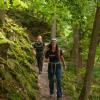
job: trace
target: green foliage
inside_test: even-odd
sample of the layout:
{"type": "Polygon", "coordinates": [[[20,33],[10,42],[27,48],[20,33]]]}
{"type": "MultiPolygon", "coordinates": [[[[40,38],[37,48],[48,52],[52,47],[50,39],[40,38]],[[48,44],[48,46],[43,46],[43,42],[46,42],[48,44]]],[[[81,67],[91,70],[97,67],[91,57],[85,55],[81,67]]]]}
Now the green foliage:
{"type": "Polygon", "coordinates": [[[3,9],[4,5],[4,1],[2,0],[0,0],[0,8],[3,9]]]}
{"type": "MultiPolygon", "coordinates": [[[[80,47],[82,50],[81,52],[83,60],[84,65],[82,66],[86,66],[86,64],[88,53],[88,49],[90,41],[90,36],[92,31],[95,12],[97,4],[98,3],[93,0],[84,0],[84,2],[80,0],[13,0],[13,4],[10,4],[10,0],[5,0],[7,1],[4,6],[4,4],[3,0],[0,0],[0,7],[3,12],[4,15],[5,11],[5,8],[9,16],[5,16],[5,20],[6,24],[0,29],[0,46],[6,44],[11,44],[7,53],[9,60],[8,58],[7,63],[5,59],[1,58],[0,59],[0,63],[6,64],[6,68],[5,69],[3,65],[0,65],[1,68],[2,66],[2,70],[0,70],[0,74],[4,80],[3,88],[1,83],[0,85],[0,93],[4,93],[4,95],[8,95],[8,99],[11,100],[22,100],[24,96],[28,100],[32,99],[33,100],[37,97],[38,92],[37,81],[37,76],[35,72],[33,70],[32,65],[34,62],[34,57],[32,56],[31,43],[29,40],[28,35],[27,29],[31,29],[29,30],[34,34],[32,35],[37,35],[38,32],[44,32],[44,30],[48,33],[49,32],[45,30],[51,25],[52,21],[52,17],[55,16],[57,17],[57,36],[60,47],[64,50],[64,54],[69,68],[67,72],[64,72],[63,77],[63,89],[64,87],[66,93],[70,95],[74,100],[77,100],[78,97],[82,86],[84,74],[85,74],[85,69],[83,68],[77,76],[74,71],[73,61],[71,61],[72,57],[73,49],[73,25],[77,24],[80,25],[80,47]],[[76,80],[79,78],[80,75],[81,77],[81,81],[76,80]],[[23,28],[23,27],[27,27],[28,28],[23,28]]],[[[100,74],[99,70],[100,62],[100,44],[98,44],[98,47],[96,53],[95,66],[93,74],[94,75],[93,80],[91,93],[90,97],[94,100],[99,100],[100,97],[99,92],[100,91],[99,84],[100,79],[99,81],[100,74]]],[[[99,1],[98,4],[99,6],[99,1]]],[[[1,18],[0,21],[2,20],[1,18]]]]}
{"type": "Polygon", "coordinates": [[[97,6],[100,7],[100,1],[99,0],[95,0],[97,1],[97,6]]]}
{"type": "MultiPolygon", "coordinates": [[[[70,98],[71,96],[73,100],[77,100],[81,90],[84,77],[86,69],[85,71],[85,68],[83,68],[79,71],[81,72],[76,75],[73,68],[69,68],[73,66],[70,66],[67,71],[63,72],[63,88],[66,94],[70,96],[70,98]]],[[[94,70],[94,73],[92,74],[94,74],[92,86],[90,98],[94,100],[99,100],[100,98],[100,94],[99,93],[100,89],[99,85],[100,79],[99,80],[100,74],[100,70],[99,72],[100,68],[98,67],[97,66],[94,70]]]]}
{"type": "Polygon", "coordinates": [[[6,36],[2,35],[5,34],[0,32],[0,45],[3,44],[13,44],[13,42],[4,37],[6,36]]]}
{"type": "MultiPolygon", "coordinates": [[[[31,42],[29,40],[27,32],[25,28],[23,28],[19,25],[12,19],[7,16],[6,15],[5,21],[6,19],[6,23],[5,26],[2,27],[2,29],[0,29],[0,46],[1,44],[4,45],[5,43],[9,43],[10,44],[9,49],[7,53],[8,59],[7,57],[7,62],[5,59],[1,58],[0,59],[0,75],[2,79],[2,82],[0,82],[0,94],[1,94],[7,98],[7,100],[20,100],[24,99],[29,100],[33,100],[31,99],[38,100],[36,99],[40,96],[36,96],[38,95],[37,76],[36,73],[32,67],[32,64],[34,64],[34,56],[33,58],[32,53],[31,42]]],[[[4,49],[2,48],[0,48],[0,49],[4,49]]]]}
{"type": "Polygon", "coordinates": [[[22,98],[20,94],[14,91],[11,91],[11,92],[8,97],[8,100],[22,100],[22,98]]]}
{"type": "Polygon", "coordinates": [[[21,0],[14,0],[13,3],[13,7],[21,10],[22,9],[28,9],[28,7],[27,3],[21,0]]]}
{"type": "Polygon", "coordinates": [[[76,77],[74,72],[73,74],[73,71],[70,72],[66,71],[68,72],[64,72],[63,77],[63,88],[66,94],[68,95],[75,100],[75,97],[79,96],[78,95],[76,91],[76,85],[75,81],[76,77]]]}

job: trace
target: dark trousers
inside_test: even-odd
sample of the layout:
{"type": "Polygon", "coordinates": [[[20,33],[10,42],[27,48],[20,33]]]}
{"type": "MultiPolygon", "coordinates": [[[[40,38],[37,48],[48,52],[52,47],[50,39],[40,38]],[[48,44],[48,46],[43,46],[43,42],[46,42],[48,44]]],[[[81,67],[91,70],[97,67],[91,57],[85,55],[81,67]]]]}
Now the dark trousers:
{"type": "Polygon", "coordinates": [[[43,63],[43,56],[36,56],[38,67],[39,71],[42,71],[43,63]]]}
{"type": "MultiPolygon", "coordinates": [[[[50,94],[51,96],[54,92],[54,74],[56,76],[57,84],[57,97],[61,97],[62,95],[61,82],[61,64],[59,63],[58,65],[57,63],[55,68],[55,65],[55,64],[53,64],[49,63],[48,66],[48,74],[49,82],[50,94]]],[[[56,87],[55,86],[55,88],[56,88],[56,87]]]]}

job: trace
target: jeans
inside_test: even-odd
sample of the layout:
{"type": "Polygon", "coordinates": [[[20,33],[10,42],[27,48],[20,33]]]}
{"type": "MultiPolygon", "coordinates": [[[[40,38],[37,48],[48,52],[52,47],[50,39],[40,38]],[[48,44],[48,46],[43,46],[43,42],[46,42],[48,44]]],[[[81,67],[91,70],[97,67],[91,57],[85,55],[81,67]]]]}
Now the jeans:
{"type": "Polygon", "coordinates": [[[36,56],[38,67],[39,71],[41,71],[42,73],[43,61],[43,56],[36,56]]]}
{"type": "Polygon", "coordinates": [[[50,94],[51,96],[54,92],[54,74],[56,76],[57,84],[57,97],[61,97],[62,95],[61,82],[61,64],[60,63],[56,64],[49,63],[48,66],[48,76],[49,82],[50,94]]]}

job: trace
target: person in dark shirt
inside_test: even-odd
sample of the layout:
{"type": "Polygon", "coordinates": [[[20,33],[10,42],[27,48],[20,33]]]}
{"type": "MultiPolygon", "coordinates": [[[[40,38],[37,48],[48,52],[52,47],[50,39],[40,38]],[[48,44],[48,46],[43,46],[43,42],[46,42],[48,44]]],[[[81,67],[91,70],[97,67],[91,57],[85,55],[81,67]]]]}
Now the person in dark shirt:
{"type": "Polygon", "coordinates": [[[33,45],[33,46],[35,50],[36,57],[39,71],[39,74],[41,74],[43,65],[44,51],[45,45],[43,41],[42,40],[42,36],[38,35],[40,36],[37,36],[37,40],[36,41],[33,45]]]}
{"type": "Polygon", "coordinates": [[[50,41],[52,42],[48,45],[48,49],[45,54],[45,58],[47,59],[49,63],[48,64],[48,77],[49,81],[50,95],[52,97],[54,93],[54,74],[56,76],[57,82],[57,96],[58,100],[60,98],[62,98],[62,94],[61,83],[61,60],[64,66],[65,69],[66,64],[65,66],[64,57],[62,51],[63,50],[60,50],[58,46],[55,38],[54,38],[50,41]]]}

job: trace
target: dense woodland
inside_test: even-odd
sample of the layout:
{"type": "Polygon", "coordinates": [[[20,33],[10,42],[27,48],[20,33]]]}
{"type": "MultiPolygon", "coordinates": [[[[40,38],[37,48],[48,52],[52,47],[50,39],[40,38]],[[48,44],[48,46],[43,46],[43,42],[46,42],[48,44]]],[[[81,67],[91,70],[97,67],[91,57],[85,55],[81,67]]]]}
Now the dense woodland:
{"type": "Polygon", "coordinates": [[[72,100],[100,100],[100,1],[98,0],[41,0],[0,0],[0,96],[1,100],[41,100],[39,94],[39,88],[37,84],[37,79],[38,75],[35,70],[34,66],[35,62],[35,58],[32,52],[32,48],[31,44],[34,40],[34,37],[41,34],[45,43],[49,43],[52,34],[56,33],[57,40],[59,44],[60,48],[62,48],[64,53],[65,59],[67,66],[67,70],[63,71],[63,88],[64,92],[72,98],[72,100]]]}

